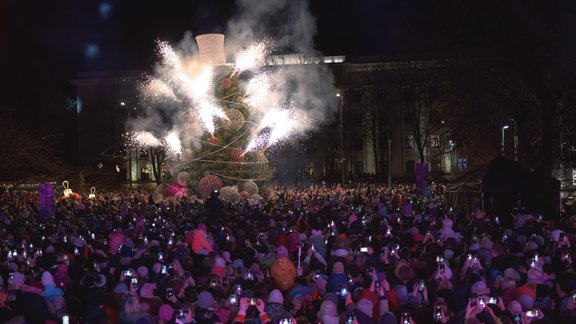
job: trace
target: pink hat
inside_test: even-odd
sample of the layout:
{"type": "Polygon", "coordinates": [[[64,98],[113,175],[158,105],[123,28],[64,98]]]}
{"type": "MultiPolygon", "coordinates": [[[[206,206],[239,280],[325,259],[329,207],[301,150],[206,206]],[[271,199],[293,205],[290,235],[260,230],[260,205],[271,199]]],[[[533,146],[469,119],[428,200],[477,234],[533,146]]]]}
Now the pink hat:
{"type": "Polygon", "coordinates": [[[171,321],[172,317],[173,317],[174,311],[172,307],[168,304],[164,304],[160,306],[159,311],[159,320],[161,320],[165,322],[167,321],[171,321]]]}
{"type": "Polygon", "coordinates": [[[154,289],[155,285],[150,283],[145,283],[140,290],[140,295],[142,298],[146,298],[150,299],[154,297],[154,289]]]}

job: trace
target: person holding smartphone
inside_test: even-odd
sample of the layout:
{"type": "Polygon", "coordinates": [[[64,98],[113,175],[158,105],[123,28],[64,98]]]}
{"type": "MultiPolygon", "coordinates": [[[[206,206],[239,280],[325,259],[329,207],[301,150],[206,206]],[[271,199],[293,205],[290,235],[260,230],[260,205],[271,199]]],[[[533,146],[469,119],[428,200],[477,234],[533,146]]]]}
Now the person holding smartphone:
{"type": "Polygon", "coordinates": [[[238,314],[233,322],[236,323],[243,323],[246,321],[246,317],[248,309],[251,306],[255,307],[258,312],[258,316],[260,320],[260,322],[264,324],[268,323],[272,323],[271,318],[266,314],[265,309],[265,303],[260,299],[255,298],[251,298],[241,297],[240,300],[240,305],[238,314]]]}

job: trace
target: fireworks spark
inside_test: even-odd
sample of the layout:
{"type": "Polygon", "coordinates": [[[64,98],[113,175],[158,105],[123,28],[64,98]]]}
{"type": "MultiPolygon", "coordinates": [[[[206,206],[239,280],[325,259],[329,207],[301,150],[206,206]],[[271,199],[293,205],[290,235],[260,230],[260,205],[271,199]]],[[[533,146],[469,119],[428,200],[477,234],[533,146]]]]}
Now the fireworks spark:
{"type": "Polygon", "coordinates": [[[266,56],[268,52],[268,47],[265,42],[261,41],[252,45],[237,55],[235,65],[236,69],[241,71],[253,69],[264,65],[266,56]]]}
{"type": "Polygon", "coordinates": [[[180,139],[176,131],[174,130],[173,130],[167,134],[164,138],[165,143],[166,141],[166,146],[170,154],[177,155],[181,153],[182,151],[182,144],[180,139]]]}
{"type": "Polygon", "coordinates": [[[154,147],[161,146],[162,144],[160,140],[151,133],[147,131],[137,131],[136,133],[135,131],[133,138],[136,145],[142,147],[154,147]]]}

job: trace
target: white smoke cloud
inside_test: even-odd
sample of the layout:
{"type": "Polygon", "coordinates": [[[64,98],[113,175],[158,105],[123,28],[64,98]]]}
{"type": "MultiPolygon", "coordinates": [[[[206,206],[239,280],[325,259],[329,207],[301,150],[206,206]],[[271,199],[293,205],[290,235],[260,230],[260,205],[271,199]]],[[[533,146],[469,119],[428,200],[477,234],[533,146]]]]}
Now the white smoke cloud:
{"type": "MultiPolygon", "coordinates": [[[[260,126],[252,130],[252,142],[266,145],[306,134],[324,124],[331,122],[338,108],[333,76],[329,68],[323,64],[300,64],[268,67],[262,70],[265,54],[300,54],[305,57],[322,55],[314,48],[314,38],[316,34],[315,20],[308,9],[308,0],[237,0],[237,13],[229,22],[225,36],[226,51],[238,70],[251,70],[253,77],[249,79],[241,78],[241,86],[246,94],[244,99],[251,108],[250,119],[260,126]],[[283,123],[273,118],[292,119],[283,123]],[[258,134],[265,128],[265,134],[258,134]]],[[[153,77],[144,86],[143,94],[152,102],[146,116],[132,121],[131,125],[133,130],[146,130],[158,137],[164,137],[169,131],[174,142],[176,136],[182,140],[182,145],[186,148],[198,149],[202,144],[197,140],[207,131],[212,132],[214,128],[212,121],[223,116],[221,108],[209,106],[215,104],[213,89],[208,79],[214,75],[198,62],[197,44],[189,31],[175,50],[160,43],[159,50],[165,60],[155,66],[153,77]]]]}

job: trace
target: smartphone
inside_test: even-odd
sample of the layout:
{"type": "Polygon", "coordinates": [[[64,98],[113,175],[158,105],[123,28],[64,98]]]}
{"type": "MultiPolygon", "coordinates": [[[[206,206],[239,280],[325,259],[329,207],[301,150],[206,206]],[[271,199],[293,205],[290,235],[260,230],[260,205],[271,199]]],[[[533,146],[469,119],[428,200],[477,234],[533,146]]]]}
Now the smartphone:
{"type": "Polygon", "coordinates": [[[368,247],[361,247],[360,250],[360,252],[365,253],[369,252],[368,251],[368,247]]]}
{"type": "Polygon", "coordinates": [[[346,297],[348,296],[348,292],[346,288],[347,287],[343,287],[343,289],[342,287],[340,293],[342,297],[346,297]]]}
{"type": "Polygon", "coordinates": [[[500,224],[500,220],[498,216],[496,216],[495,219],[494,218],[496,224],[500,224]]]}
{"type": "Polygon", "coordinates": [[[440,306],[435,306],[434,311],[434,320],[437,321],[441,321],[442,319],[442,307],[440,306]]]}
{"type": "Polygon", "coordinates": [[[218,282],[217,279],[211,279],[210,284],[210,286],[214,287],[218,286],[218,282]]]}
{"type": "Polygon", "coordinates": [[[174,296],[174,292],[172,288],[167,288],[166,291],[166,297],[169,298],[173,297],[174,296]]]}
{"type": "Polygon", "coordinates": [[[62,324],[69,324],[70,322],[69,315],[63,315],[62,318],[62,324]]]}
{"type": "Polygon", "coordinates": [[[254,298],[250,298],[249,303],[249,305],[253,306],[256,305],[256,299],[254,298]]]}
{"type": "Polygon", "coordinates": [[[419,291],[423,291],[426,287],[425,282],[424,280],[420,280],[419,287],[418,286],[419,291]]]}
{"type": "Polygon", "coordinates": [[[161,274],[166,274],[167,272],[167,267],[166,265],[162,265],[161,274]]]}
{"type": "Polygon", "coordinates": [[[132,277],[133,275],[133,273],[131,269],[126,269],[128,270],[124,270],[123,275],[124,273],[124,276],[128,277],[132,277]]]}
{"type": "Polygon", "coordinates": [[[381,286],[381,282],[380,281],[376,281],[375,283],[375,287],[378,288],[382,287],[381,286]]]}
{"type": "Polygon", "coordinates": [[[158,261],[163,262],[164,260],[163,253],[158,253],[158,261]]]}
{"type": "Polygon", "coordinates": [[[539,316],[540,315],[540,311],[536,309],[532,309],[534,310],[530,310],[526,311],[526,316],[529,318],[534,318],[539,316]]]}
{"type": "Polygon", "coordinates": [[[408,312],[404,312],[403,314],[402,312],[402,324],[410,324],[411,317],[409,313],[408,312]]]}
{"type": "Polygon", "coordinates": [[[15,274],[13,273],[9,273],[9,279],[8,277],[9,282],[14,282],[14,276],[15,274]]]}
{"type": "Polygon", "coordinates": [[[486,303],[484,298],[480,297],[478,299],[478,303],[481,308],[485,308],[486,307],[486,303]]]}
{"type": "Polygon", "coordinates": [[[563,233],[560,233],[559,237],[559,241],[564,241],[565,239],[565,233],[561,232],[563,233]]]}
{"type": "Polygon", "coordinates": [[[353,324],[354,322],[354,314],[353,312],[349,312],[346,317],[346,322],[344,323],[349,324],[353,324]]]}
{"type": "Polygon", "coordinates": [[[238,305],[238,299],[235,293],[231,293],[233,294],[230,294],[230,304],[236,306],[238,305]]]}
{"type": "Polygon", "coordinates": [[[314,275],[314,279],[318,279],[322,276],[318,273],[317,273],[314,275]]]}
{"type": "Polygon", "coordinates": [[[445,265],[442,263],[440,263],[440,271],[441,273],[445,273],[445,265]]]}
{"type": "Polygon", "coordinates": [[[574,290],[572,294],[572,299],[574,304],[575,303],[576,305],[576,290],[574,290]]]}
{"type": "Polygon", "coordinates": [[[131,280],[131,284],[133,288],[138,288],[138,279],[136,278],[132,278],[131,280]]]}
{"type": "Polygon", "coordinates": [[[495,297],[489,297],[488,300],[488,304],[494,304],[494,305],[498,304],[498,299],[495,297]]]}

